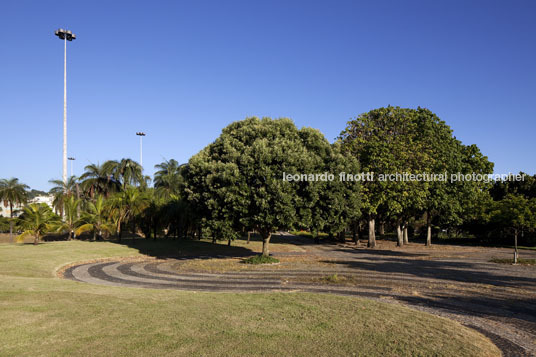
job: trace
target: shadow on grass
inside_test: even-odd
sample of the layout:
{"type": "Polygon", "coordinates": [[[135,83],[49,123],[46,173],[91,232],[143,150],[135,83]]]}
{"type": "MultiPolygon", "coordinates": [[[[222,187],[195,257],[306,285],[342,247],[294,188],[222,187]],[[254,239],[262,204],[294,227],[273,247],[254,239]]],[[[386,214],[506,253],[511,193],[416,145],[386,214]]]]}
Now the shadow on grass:
{"type": "Polygon", "coordinates": [[[523,288],[527,288],[531,290],[536,290],[536,279],[531,277],[525,277],[513,275],[508,275],[498,271],[492,273],[485,270],[486,268],[473,263],[421,260],[415,260],[391,257],[388,261],[381,261],[377,262],[372,260],[366,261],[325,261],[325,263],[340,265],[349,268],[385,273],[397,273],[408,274],[422,278],[447,280],[468,283],[476,283],[507,287],[523,288]]]}
{"type": "Polygon", "coordinates": [[[217,258],[240,257],[247,257],[255,254],[251,249],[238,246],[229,246],[226,244],[214,243],[203,240],[180,239],[176,240],[159,239],[155,240],[124,238],[121,242],[113,241],[109,242],[122,245],[138,250],[142,254],[153,257],[160,258],[175,258],[196,257],[217,258]]]}
{"type": "Polygon", "coordinates": [[[398,296],[397,299],[401,300],[413,305],[423,305],[435,308],[446,309],[462,315],[469,315],[478,316],[486,318],[509,318],[508,321],[519,329],[532,333],[536,330],[536,308],[534,305],[534,300],[520,297],[513,296],[508,298],[491,296],[477,295],[471,296],[457,296],[453,297],[437,296],[398,296]]]}

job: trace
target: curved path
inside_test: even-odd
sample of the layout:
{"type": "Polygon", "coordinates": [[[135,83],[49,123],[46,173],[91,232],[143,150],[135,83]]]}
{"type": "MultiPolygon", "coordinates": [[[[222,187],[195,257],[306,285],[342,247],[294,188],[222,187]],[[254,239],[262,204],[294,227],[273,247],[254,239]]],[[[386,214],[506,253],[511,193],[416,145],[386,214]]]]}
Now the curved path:
{"type": "Polygon", "coordinates": [[[305,253],[280,253],[282,260],[281,266],[265,267],[214,274],[189,271],[182,266],[193,258],[138,261],[112,261],[83,264],[68,268],[64,273],[65,278],[88,283],[116,286],[204,291],[237,291],[248,292],[271,291],[297,291],[340,294],[366,297],[394,303],[401,303],[417,309],[456,320],[487,335],[508,356],[536,356],[536,271],[535,267],[502,265],[488,262],[491,256],[512,256],[510,251],[497,249],[479,250],[467,248],[446,252],[441,249],[431,252],[396,250],[369,250],[337,245],[327,246],[305,246],[305,253]],[[306,264],[294,263],[286,269],[284,257],[301,254],[303,259],[313,259],[317,264],[306,264]],[[334,284],[325,278],[334,274],[345,279],[334,284]]]}

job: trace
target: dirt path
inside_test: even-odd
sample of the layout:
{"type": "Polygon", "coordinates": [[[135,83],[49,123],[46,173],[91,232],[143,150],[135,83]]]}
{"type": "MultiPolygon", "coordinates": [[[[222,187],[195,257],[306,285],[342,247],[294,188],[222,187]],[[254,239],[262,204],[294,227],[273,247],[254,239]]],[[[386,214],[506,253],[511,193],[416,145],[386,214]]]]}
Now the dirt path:
{"type": "MultiPolygon", "coordinates": [[[[390,242],[383,242],[377,251],[351,245],[302,245],[304,253],[276,253],[283,262],[277,266],[252,267],[251,269],[213,273],[200,272],[188,269],[193,257],[133,262],[112,261],[84,264],[68,268],[63,275],[67,278],[88,283],[118,286],[206,291],[299,291],[353,295],[406,305],[424,311],[456,320],[483,333],[496,343],[506,356],[536,356],[536,267],[504,265],[488,262],[493,257],[502,258],[511,257],[511,250],[502,249],[446,246],[426,249],[419,245],[410,244],[402,249],[395,249],[390,242]]],[[[523,251],[524,258],[536,258],[536,252],[523,251]]]]}

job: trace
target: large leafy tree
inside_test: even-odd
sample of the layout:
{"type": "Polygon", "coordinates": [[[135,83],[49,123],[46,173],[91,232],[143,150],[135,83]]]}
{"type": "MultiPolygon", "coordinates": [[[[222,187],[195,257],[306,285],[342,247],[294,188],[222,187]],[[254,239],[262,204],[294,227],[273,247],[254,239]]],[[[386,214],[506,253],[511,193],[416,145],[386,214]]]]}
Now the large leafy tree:
{"type": "Polygon", "coordinates": [[[388,106],[390,107],[376,109],[364,114],[349,122],[347,128],[340,134],[339,139],[344,149],[356,157],[361,164],[364,172],[373,174],[372,179],[367,178],[363,183],[362,195],[363,199],[362,210],[363,214],[368,220],[369,225],[368,246],[375,247],[376,243],[375,228],[376,218],[380,215],[394,219],[399,231],[399,244],[401,244],[400,226],[407,217],[407,213],[417,209],[424,199],[424,190],[417,182],[395,181],[379,175],[390,175],[398,173],[423,173],[426,168],[423,164],[427,159],[422,143],[415,140],[419,129],[417,121],[418,113],[414,110],[388,106]]]}
{"type": "Polygon", "coordinates": [[[0,179],[0,201],[3,201],[5,207],[9,207],[10,211],[10,240],[13,241],[13,227],[14,211],[13,209],[15,205],[21,205],[26,203],[28,198],[28,192],[29,186],[19,182],[18,178],[12,178],[8,179],[0,179]]]}
{"type": "Polygon", "coordinates": [[[375,172],[374,180],[363,182],[363,212],[369,221],[369,247],[375,246],[375,220],[378,215],[390,218],[397,228],[398,245],[403,245],[402,227],[406,228],[411,217],[424,212],[427,219],[427,245],[431,245],[431,233],[432,221],[436,216],[441,224],[461,224],[464,204],[468,199],[474,201],[485,188],[481,182],[473,181],[450,182],[450,175],[460,173],[473,173],[486,174],[491,173],[492,165],[480,152],[475,145],[465,146],[453,137],[451,128],[426,108],[408,109],[390,106],[373,110],[348,123],[348,127],[339,136],[344,147],[355,155],[360,161],[365,172],[375,172]],[[429,175],[427,179],[391,179],[397,174],[429,175]],[[445,175],[441,180],[438,176],[434,179],[429,179],[431,175],[445,175]]]}
{"type": "Polygon", "coordinates": [[[54,213],[48,205],[44,203],[38,204],[36,202],[25,207],[21,216],[19,224],[23,229],[23,233],[18,236],[16,240],[23,241],[26,236],[34,236],[34,245],[38,244],[40,239],[43,234],[51,230],[56,223],[61,219],[56,215],[54,213]]]}
{"type": "Polygon", "coordinates": [[[313,158],[312,165],[314,172],[321,173],[327,172],[335,175],[334,180],[311,182],[301,182],[299,194],[303,198],[300,210],[303,225],[311,230],[314,240],[318,241],[318,233],[326,232],[332,236],[338,234],[344,237],[344,230],[360,217],[360,191],[361,183],[357,181],[347,181],[338,176],[340,173],[354,175],[360,172],[359,164],[354,157],[343,151],[339,143],[330,145],[319,131],[308,128],[300,129],[300,135],[308,151],[313,158]]]}
{"type": "Polygon", "coordinates": [[[269,255],[269,244],[272,232],[294,226],[305,226],[311,223],[311,215],[310,211],[316,196],[312,194],[306,195],[301,182],[283,180],[283,173],[298,174],[316,172],[315,157],[312,148],[318,146],[329,150],[330,146],[321,135],[308,135],[304,132],[311,129],[298,130],[290,119],[273,120],[269,118],[258,119],[254,117],[228,125],[215,141],[190,159],[186,175],[185,192],[191,202],[198,206],[212,230],[228,239],[236,236],[241,228],[252,228],[259,232],[263,240],[263,255],[269,255]],[[305,140],[322,141],[316,144],[312,142],[306,145],[305,140]]]}

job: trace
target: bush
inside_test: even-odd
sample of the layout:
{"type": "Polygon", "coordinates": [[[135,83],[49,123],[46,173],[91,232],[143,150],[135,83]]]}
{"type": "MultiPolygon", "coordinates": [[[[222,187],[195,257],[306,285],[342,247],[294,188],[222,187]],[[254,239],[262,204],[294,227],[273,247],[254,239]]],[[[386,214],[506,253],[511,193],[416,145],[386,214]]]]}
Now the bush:
{"type": "Polygon", "coordinates": [[[270,264],[279,263],[279,260],[270,256],[257,255],[243,260],[243,263],[250,264],[270,264]]]}

